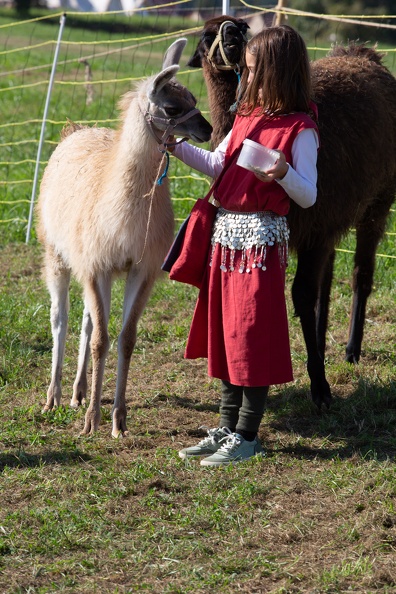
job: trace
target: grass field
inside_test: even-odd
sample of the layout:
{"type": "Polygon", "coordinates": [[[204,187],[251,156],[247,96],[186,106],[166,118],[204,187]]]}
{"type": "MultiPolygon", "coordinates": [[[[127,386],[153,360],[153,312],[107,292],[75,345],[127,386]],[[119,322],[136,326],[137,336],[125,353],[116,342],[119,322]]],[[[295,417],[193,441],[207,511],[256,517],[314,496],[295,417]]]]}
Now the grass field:
{"type": "MultiPolygon", "coordinates": [[[[219,382],[207,377],[205,361],[184,361],[183,352],[197,293],[195,289],[170,282],[165,276],[158,281],[142,318],[127,388],[128,435],[118,441],[111,438],[111,407],[115,387],[116,344],[121,322],[123,282],[115,283],[109,328],[111,341],[103,391],[101,427],[94,437],[80,437],[85,410],[72,411],[68,406],[76,369],[82,304],[79,286],[72,282],[70,322],[63,378],[64,407],[42,415],[50,373],[52,344],[49,316],[49,297],[41,277],[41,250],[34,239],[25,246],[22,224],[0,224],[0,592],[6,594],[100,593],[117,594],[144,592],[210,594],[219,592],[253,594],[393,594],[396,590],[396,396],[395,244],[396,220],[394,211],[377,260],[375,287],[368,304],[362,357],[358,366],[343,362],[350,312],[353,232],[343,243],[337,255],[326,354],[326,370],[334,398],[331,409],[319,413],[310,400],[304,343],[298,319],[294,318],[289,294],[296,263],[292,255],[287,275],[287,299],[295,382],[272,388],[260,434],[267,456],[225,469],[203,469],[194,461],[183,462],[176,452],[199,439],[201,425],[216,426],[218,420],[219,382]]],[[[185,178],[191,173],[171,159],[172,188],[176,215],[179,219],[207,186],[207,180],[185,178]]],[[[6,104],[29,119],[40,100],[30,94],[6,104]]],[[[1,142],[29,137],[30,128],[20,126],[7,138],[5,129],[0,127],[1,142]]],[[[103,93],[102,106],[109,105],[107,117],[116,117],[110,95],[118,95],[120,83],[103,93]]],[[[57,105],[73,106],[69,95],[58,91],[57,105]]],[[[84,119],[96,118],[98,105],[85,106],[84,119]]],[[[191,80],[198,94],[200,82],[198,73],[191,80]]],[[[15,161],[18,144],[7,150],[15,161]]],[[[48,137],[55,137],[60,126],[53,125],[48,137]]],[[[103,67],[102,78],[111,79],[110,73],[103,67]]],[[[6,86],[5,78],[0,78],[0,89],[6,86]]],[[[8,47],[15,41],[15,35],[8,38],[8,47]]],[[[26,176],[31,175],[31,165],[27,165],[26,176]]]]}
{"type": "Polygon", "coordinates": [[[361,363],[353,368],[343,361],[350,295],[347,279],[338,278],[333,292],[326,367],[335,400],[330,410],[319,414],[310,401],[303,342],[299,322],[290,315],[292,354],[296,381],[290,385],[273,387],[260,433],[267,457],[224,470],[205,470],[196,462],[182,462],[176,452],[199,438],[201,425],[216,426],[219,395],[218,382],[207,378],[205,361],[183,361],[183,350],[196,294],[194,289],[163,280],[158,283],[141,322],[127,390],[129,436],[118,440],[111,439],[111,407],[115,384],[116,338],[120,324],[122,282],[116,284],[110,326],[112,344],[106,369],[100,431],[92,438],[81,438],[84,410],[75,412],[68,408],[76,366],[79,325],[82,312],[79,287],[72,285],[70,326],[63,381],[65,406],[44,416],[41,412],[49,379],[51,352],[49,299],[40,278],[40,249],[13,243],[0,251],[0,378],[0,456],[2,505],[0,512],[0,591],[7,593],[91,592],[242,592],[247,593],[344,592],[395,592],[396,583],[396,470],[396,411],[394,294],[386,287],[378,288],[370,300],[361,363]]]}

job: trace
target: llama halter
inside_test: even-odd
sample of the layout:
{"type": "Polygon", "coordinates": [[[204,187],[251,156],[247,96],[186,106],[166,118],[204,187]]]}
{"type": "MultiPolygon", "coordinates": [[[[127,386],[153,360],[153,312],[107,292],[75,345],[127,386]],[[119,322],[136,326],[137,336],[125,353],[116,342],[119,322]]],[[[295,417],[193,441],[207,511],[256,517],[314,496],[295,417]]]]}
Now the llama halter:
{"type": "Polygon", "coordinates": [[[149,226],[151,218],[152,206],[155,187],[157,185],[162,185],[163,180],[167,175],[169,164],[169,153],[167,150],[168,146],[173,146],[189,139],[188,137],[184,137],[176,142],[167,144],[167,140],[171,136],[174,129],[178,124],[183,122],[195,115],[201,112],[198,108],[194,108],[179,118],[164,118],[151,114],[149,110],[150,106],[150,102],[144,115],[145,119],[148,124],[149,129],[153,136],[159,144],[158,149],[163,155],[157,176],[157,180],[151,190],[147,195],[150,199],[148,219],[144,244],[141,256],[137,263],[140,264],[143,258],[146,248],[149,226]],[[155,132],[159,130],[155,126],[156,123],[165,125],[166,127],[164,133],[160,139],[155,132]],[[166,159],[166,163],[164,171],[160,176],[159,173],[164,158],[166,159]]]}
{"type": "MultiPolygon", "coordinates": [[[[240,82],[241,84],[241,71],[239,63],[231,63],[226,56],[223,45],[223,28],[226,24],[238,28],[232,21],[224,21],[221,25],[218,33],[210,48],[207,56],[207,60],[211,65],[214,68],[218,70],[234,70],[235,73],[238,79],[238,97],[234,104],[230,105],[230,112],[234,113],[237,109],[241,95],[240,82]],[[213,55],[218,45],[224,64],[225,65],[218,64],[217,65],[213,59],[213,55]]],[[[247,38],[245,34],[241,32],[242,37],[245,42],[247,42],[247,38]]]]}
{"type": "MultiPolygon", "coordinates": [[[[223,43],[223,29],[225,25],[230,25],[236,28],[239,28],[231,21],[225,21],[220,25],[219,31],[214,40],[209,50],[207,57],[208,62],[212,65],[212,67],[218,70],[233,70],[237,69],[239,72],[239,64],[235,63],[234,64],[229,61],[224,50],[223,43]],[[225,65],[220,65],[215,63],[213,59],[213,55],[218,45],[224,64],[225,65]]],[[[241,31],[241,34],[244,40],[247,41],[246,37],[241,31]]]]}
{"type": "Polygon", "coordinates": [[[157,148],[161,151],[166,151],[167,147],[180,143],[188,139],[187,137],[168,145],[166,142],[173,132],[177,125],[189,119],[195,115],[200,113],[200,109],[194,108],[179,118],[164,118],[151,114],[149,110],[151,105],[149,104],[144,115],[146,121],[152,134],[160,146],[157,148]],[[161,138],[158,137],[156,132],[160,131],[154,126],[157,124],[161,124],[166,126],[165,130],[161,138]]]}
{"type": "Polygon", "coordinates": [[[173,143],[167,143],[168,138],[172,135],[173,131],[178,124],[183,122],[195,115],[201,112],[198,108],[194,108],[179,118],[164,118],[151,114],[149,110],[151,105],[149,103],[147,109],[144,115],[145,119],[148,124],[150,131],[158,143],[158,150],[164,154],[166,158],[166,163],[164,171],[157,181],[157,185],[161,185],[163,180],[167,174],[169,166],[169,154],[167,150],[168,146],[174,146],[188,140],[187,136],[173,143]],[[158,137],[156,133],[159,128],[155,128],[155,124],[161,124],[166,126],[165,130],[161,138],[158,137]]]}

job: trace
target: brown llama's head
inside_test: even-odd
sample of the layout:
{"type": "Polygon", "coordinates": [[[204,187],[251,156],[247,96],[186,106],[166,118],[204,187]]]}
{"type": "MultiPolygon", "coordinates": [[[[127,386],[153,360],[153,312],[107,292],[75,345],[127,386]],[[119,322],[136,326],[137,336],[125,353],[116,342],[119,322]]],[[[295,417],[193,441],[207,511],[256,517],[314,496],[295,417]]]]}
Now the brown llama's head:
{"type": "Polygon", "coordinates": [[[241,69],[244,63],[244,51],[247,41],[246,33],[250,26],[244,20],[225,15],[208,20],[205,22],[201,37],[194,54],[188,62],[188,66],[195,67],[202,67],[204,61],[208,61],[215,68],[221,70],[228,70],[241,69]]]}

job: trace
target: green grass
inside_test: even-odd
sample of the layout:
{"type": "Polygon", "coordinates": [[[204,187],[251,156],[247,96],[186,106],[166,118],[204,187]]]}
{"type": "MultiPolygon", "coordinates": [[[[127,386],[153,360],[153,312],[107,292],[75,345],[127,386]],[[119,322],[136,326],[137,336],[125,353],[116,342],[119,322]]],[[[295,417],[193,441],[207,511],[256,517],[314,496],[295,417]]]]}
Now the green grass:
{"type": "MultiPolygon", "coordinates": [[[[1,279],[0,328],[0,488],[2,495],[0,518],[0,590],[8,593],[87,592],[274,592],[393,592],[395,587],[396,489],[396,411],[394,294],[381,285],[370,298],[361,363],[355,367],[343,362],[350,297],[346,278],[332,303],[326,369],[335,399],[330,410],[319,415],[310,400],[303,341],[298,321],[290,313],[291,343],[295,381],[290,385],[273,387],[260,433],[267,457],[221,471],[201,469],[196,461],[181,461],[176,450],[198,439],[198,426],[217,424],[219,382],[207,378],[205,361],[183,361],[183,351],[196,296],[195,289],[163,280],[158,282],[142,318],[127,391],[129,436],[118,440],[111,439],[111,407],[115,384],[116,338],[120,328],[123,282],[115,283],[110,329],[111,345],[104,383],[101,427],[93,438],[79,437],[85,411],[67,408],[76,367],[82,303],[78,284],[72,283],[70,322],[63,381],[65,406],[45,415],[41,413],[49,378],[51,353],[48,295],[40,277],[41,253],[37,245],[10,244],[0,252],[1,279]]],[[[289,269],[287,297],[289,309],[292,273],[289,269]]]]}

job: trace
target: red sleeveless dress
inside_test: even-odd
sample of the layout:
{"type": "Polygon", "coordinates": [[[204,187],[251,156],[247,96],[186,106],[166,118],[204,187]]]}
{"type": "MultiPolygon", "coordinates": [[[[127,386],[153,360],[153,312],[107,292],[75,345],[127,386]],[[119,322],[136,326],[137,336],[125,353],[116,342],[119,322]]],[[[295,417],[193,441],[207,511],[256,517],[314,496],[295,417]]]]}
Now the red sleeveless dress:
{"type": "MultiPolygon", "coordinates": [[[[285,383],[293,380],[285,296],[285,264],[279,256],[278,245],[267,246],[265,263],[266,269],[256,268],[242,274],[237,271],[243,254],[239,249],[235,252],[235,270],[223,272],[220,268],[222,261],[221,245],[215,244],[210,266],[209,260],[196,305],[185,351],[185,357],[191,359],[208,357],[208,375],[236,385],[254,387],[285,383]]],[[[283,150],[288,163],[292,164],[291,147],[298,133],[305,128],[317,128],[312,119],[302,112],[273,117],[258,115],[258,110],[250,116],[237,116],[235,121],[225,157],[226,170],[214,190],[214,196],[225,210],[243,212],[270,211],[278,215],[287,215],[290,198],[277,182],[264,183],[257,179],[255,175],[236,164],[243,140],[248,138],[268,147],[283,150]]]]}

